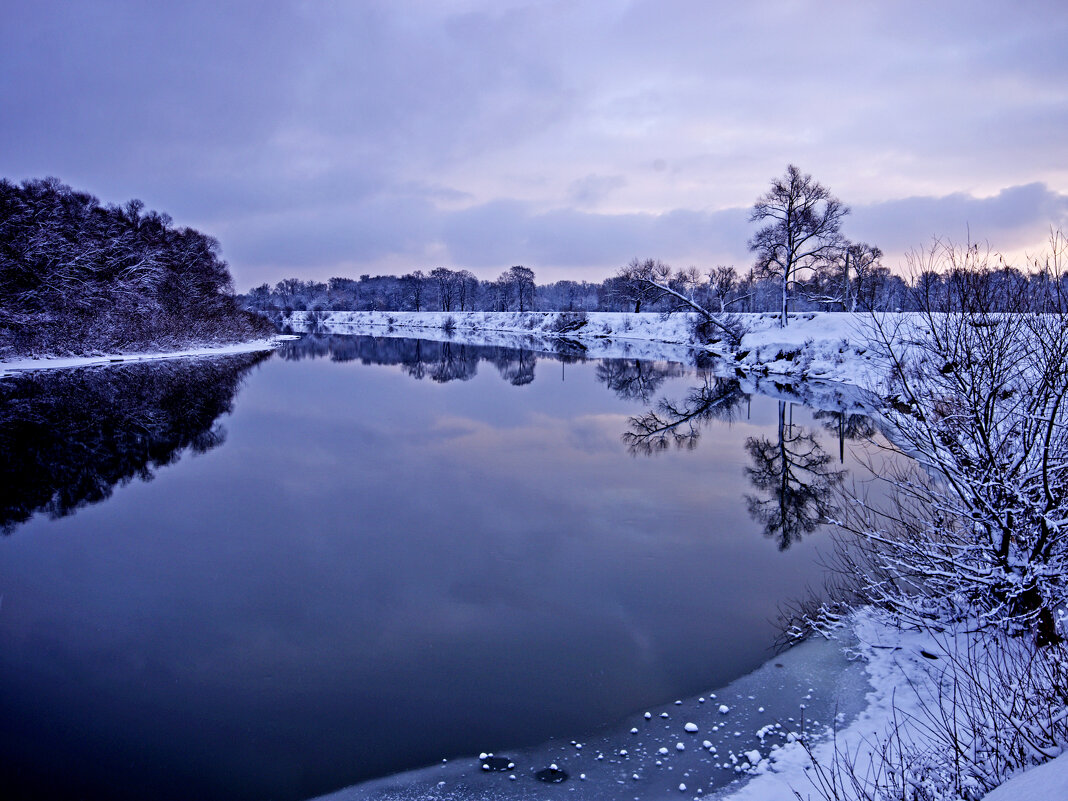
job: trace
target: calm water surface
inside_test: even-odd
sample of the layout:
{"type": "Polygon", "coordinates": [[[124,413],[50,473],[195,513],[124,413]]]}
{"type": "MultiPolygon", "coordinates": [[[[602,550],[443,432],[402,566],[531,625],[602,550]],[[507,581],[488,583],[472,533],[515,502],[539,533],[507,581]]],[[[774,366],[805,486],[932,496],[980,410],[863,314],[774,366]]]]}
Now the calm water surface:
{"type": "Polygon", "coordinates": [[[639,709],[722,685],[769,658],[778,607],[821,582],[818,547],[828,536],[812,527],[824,491],[854,459],[848,442],[840,465],[838,432],[854,433],[864,422],[742,393],[737,385],[676,364],[562,360],[544,354],[402,340],[308,338],[273,355],[61,372],[0,380],[0,480],[0,783],[6,797],[299,799],[448,757],[590,733],[639,709]]]}

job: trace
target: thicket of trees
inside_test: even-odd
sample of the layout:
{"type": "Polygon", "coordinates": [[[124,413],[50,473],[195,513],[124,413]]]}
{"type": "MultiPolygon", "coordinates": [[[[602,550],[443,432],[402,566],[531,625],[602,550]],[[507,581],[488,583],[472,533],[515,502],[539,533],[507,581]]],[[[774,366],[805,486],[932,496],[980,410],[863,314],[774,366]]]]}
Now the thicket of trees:
{"type": "Polygon", "coordinates": [[[241,309],[234,297],[227,264],[220,258],[218,241],[193,229],[175,227],[168,215],[146,210],[140,201],[132,200],[124,206],[101,205],[97,198],[49,178],[16,184],[0,179],[0,356],[83,353],[104,350],[172,348],[194,343],[244,340],[272,332],[264,320],[241,309]]]}

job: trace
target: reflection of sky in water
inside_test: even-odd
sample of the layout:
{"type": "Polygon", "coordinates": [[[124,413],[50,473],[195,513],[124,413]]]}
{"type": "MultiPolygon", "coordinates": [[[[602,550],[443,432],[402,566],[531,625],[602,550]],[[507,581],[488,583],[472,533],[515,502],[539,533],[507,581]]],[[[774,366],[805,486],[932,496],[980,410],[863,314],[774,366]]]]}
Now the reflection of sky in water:
{"type": "MultiPolygon", "coordinates": [[[[595,378],[595,365],[539,360],[533,383],[513,388],[486,362],[470,381],[416,381],[393,366],[273,359],[249,375],[228,419],[226,445],[158,471],[156,480],[117,488],[112,499],[55,522],[37,517],[0,542],[0,735],[2,769],[60,761],[118,791],[145,792],[139,781],[167,777],[151,794],[301,797],[456,754],[576,736],[640,708],[721,685],[767,658],[777,606],[819,583],[818,532],[781,554],[745,512],[745,437],[775,434],[778,402],[757,397],[736,423],[706,426],[697,450],[633,458],[619,439],[630,417],[648,406],[616,397],[595,378]]],[[[661,393],[682,397],[693,375],[668,380],[661,393]]],[[[811,414],[797,407],[794,422],[810,426],[811,414]]]]}

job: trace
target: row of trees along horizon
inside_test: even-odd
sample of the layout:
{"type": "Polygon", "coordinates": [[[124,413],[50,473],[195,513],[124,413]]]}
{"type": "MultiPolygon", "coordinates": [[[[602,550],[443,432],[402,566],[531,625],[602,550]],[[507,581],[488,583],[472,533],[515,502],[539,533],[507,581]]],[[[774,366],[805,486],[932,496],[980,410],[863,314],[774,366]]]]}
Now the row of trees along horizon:
{"type": "Polygon", "coordinates": [[[914,311],[934,305],[950,308],[960,283],[987,282],[1005,297],[1034,296],[1037,309],[1056,277],[1035,263],[1025,272],[997,259],[987,259],[983,270],[952,265],[945,271],[944,251],[959,252],[937,241],[906,256],[908,279],[884,265],[880,247],[848,240],[840,231],[849,208],[809,175],[792,165],[754,205],[749,219],[762,227],[747,241],[755,261],[742,273],[734,265],[719,265],[703,270],[693,266],[676,270],[656,259],[635,259],[602,282],[566,280],[537,285],[532,268],[512,266],[494,280],[478,279],[470,270],[441,267],[398,275],[361,275],[358,279],[335,277],[326,282],[288,278],[271,285],[263,283],[239,298],[245,307],[273,318],[294,311],[521,311],[618,312],[694,310],[715,313],[776,311],[785,317],[786,311],[914,311]]]}

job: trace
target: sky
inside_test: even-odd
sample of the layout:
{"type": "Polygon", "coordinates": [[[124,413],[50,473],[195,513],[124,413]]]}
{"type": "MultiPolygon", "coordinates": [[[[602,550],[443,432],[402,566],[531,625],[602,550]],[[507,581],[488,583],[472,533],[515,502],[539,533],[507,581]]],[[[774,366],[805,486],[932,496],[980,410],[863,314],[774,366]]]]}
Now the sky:
{"type": "Polygon", "coordinates": [[[111,204],[134,199],[219,239],[239,291],[288,276],[314,280],[451,266],[491,279],[515,263],[532,268],[540,282],[565,278],[602,280],[634,257],[655,257],[677,266],[751,265],[749,209],[790,163],[809,173],[852,209],[842,233],[881,247],[891,268],[905,264],[905,253],[940,239],[986,243],[1015,260],[1040,253],[1052,227],[1068,224],[1068,2],[901,1],[453,0],[94,2],[7,0],[0,7],[0,177],[15,181],[52,175],[111,204]]]}

